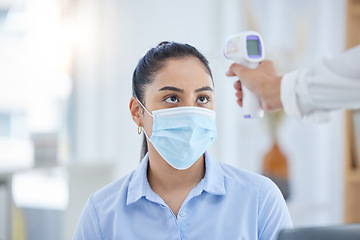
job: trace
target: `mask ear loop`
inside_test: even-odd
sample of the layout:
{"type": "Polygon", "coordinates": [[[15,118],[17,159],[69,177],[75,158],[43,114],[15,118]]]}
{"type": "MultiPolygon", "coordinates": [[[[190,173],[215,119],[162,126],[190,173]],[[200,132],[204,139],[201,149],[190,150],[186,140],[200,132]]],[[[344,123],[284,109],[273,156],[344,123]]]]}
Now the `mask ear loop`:
{"type": "Polygon", "coordinates": [[[138,102],[141,106],[149,115],[153,117],[153,116],[141,102],[140,100],[137,99],[139,98],[135,97],[138,102]]]}
{"type": "MultiPolygon", "coordinates": [[[[146,111],[152,118],[153,116],[141,102],[137,97],[135,97],[138,102],[145,111],[146,111]]],[[[151,142],[150,139],[146,133],[145,129],[143,128],[145,127],[140,127],[142,128],[145,135],[147,139],[151,142]]]]}

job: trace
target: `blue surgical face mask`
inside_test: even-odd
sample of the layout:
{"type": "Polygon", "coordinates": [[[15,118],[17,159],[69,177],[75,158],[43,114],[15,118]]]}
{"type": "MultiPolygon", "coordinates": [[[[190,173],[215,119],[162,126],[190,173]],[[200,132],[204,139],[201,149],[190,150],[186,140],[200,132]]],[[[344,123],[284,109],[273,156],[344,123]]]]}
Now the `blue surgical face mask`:
{"type": "Polygon", "coordinates": [[[153,117],[153,127],[152,134],[149,138],[144,129],[145,135],[166,162],[176,169],[181,170],[191,167],[201,156],[211,144],[217,136],[217,133],[215,121],[215,111],[200,107],[180,107],[170,108],[152,111],[152,114],[145,108],[139,100],[138,101],[141,106],[145,109],[147,113],[153,117]]]}

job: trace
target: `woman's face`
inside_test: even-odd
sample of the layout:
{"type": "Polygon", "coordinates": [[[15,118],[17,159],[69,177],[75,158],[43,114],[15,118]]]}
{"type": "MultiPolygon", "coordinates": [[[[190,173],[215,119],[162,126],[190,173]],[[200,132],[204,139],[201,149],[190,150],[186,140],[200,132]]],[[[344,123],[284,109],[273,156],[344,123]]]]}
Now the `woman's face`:
{"type": "MultiPolygon", "coordinates": [[[[147,86],[144,95],[144,99],[145,107],[151,112],[155,110],[168,108],[189,106],[202,107],[214,110],[215,108],[214,96],[212,79],[211,78],[202,62],[198,59],[194,57],[186,57],[179,59],[171,59],[167,60],[164,67],[159,70],[157,74],[155,74],[153,82],[147,86]]],[[[152,128],[153,118],[145,111],[143,110],[141,122],[146,132],[150,137],[152,133],[152,128]]]]}

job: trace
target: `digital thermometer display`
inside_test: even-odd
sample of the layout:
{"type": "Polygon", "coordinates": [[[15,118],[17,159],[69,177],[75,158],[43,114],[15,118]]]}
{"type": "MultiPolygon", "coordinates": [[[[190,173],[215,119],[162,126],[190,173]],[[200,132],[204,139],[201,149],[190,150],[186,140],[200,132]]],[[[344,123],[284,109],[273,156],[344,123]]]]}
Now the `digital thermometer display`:
{"type": "Polygon", "coordinates": [[[248,55],[260,55],[259,44],[260,43],[256,40],[247,40],[247,49],[248,55]]]}
{"type": "Polygon", "coordinates": [[[251,58],[261,58],[262,56],[261,46],[260,41],[258,36],[254,35],[249,35],[248,37],[247,35],[246,41],[247,55],[251,58]]]}

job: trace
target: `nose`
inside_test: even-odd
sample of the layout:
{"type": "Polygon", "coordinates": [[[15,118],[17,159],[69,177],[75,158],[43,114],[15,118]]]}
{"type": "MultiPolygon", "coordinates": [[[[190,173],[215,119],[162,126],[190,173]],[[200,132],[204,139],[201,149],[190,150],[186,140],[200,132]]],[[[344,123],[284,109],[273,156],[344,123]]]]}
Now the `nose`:
{"type": "Polygon", "coordinates": [[[189,96],[185,98],[184,98],[182,102],[182,106],[189,106],[193,107],[198,105],[196,105],[196,100],[194,96],[189,96]]]}

